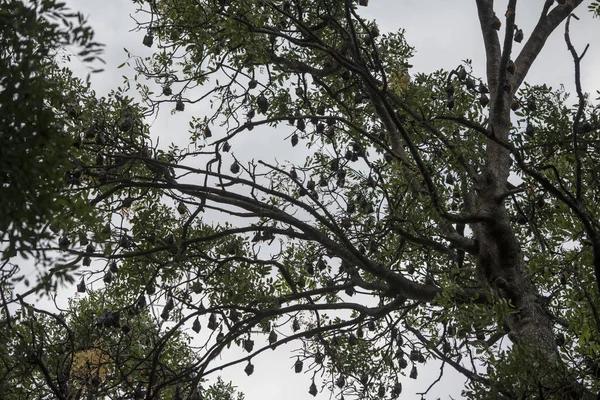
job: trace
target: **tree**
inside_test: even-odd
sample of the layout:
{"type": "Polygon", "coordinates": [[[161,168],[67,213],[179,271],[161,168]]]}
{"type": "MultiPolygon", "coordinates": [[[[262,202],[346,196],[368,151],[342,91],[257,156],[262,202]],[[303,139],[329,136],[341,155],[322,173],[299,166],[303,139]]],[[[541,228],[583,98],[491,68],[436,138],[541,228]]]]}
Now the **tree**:
{"type": "MultiPolygon", "coordinates": [[[[185,333],[175,331],[170,334],[168,343],[161,343],[160,331],[147,309],[129,307],[121,320],[122,305],[109,306],[111,294],[107,289],[101,293],[93,292],[80,301],[73,300],[67,310],[59,313],[36,305],[38,299],[25,300],[35,294],[51,294],[63,283],[72,283],[75,263],[88,261],[83,256],[69,262],[45,250],[53,244],[55,232],[73,229],[79,245],[88,245],[90,241],[80,226],[97,227],[94,241],[108,236],[102,219],[108,215],[89,206],[89,190],[76,190],[84,175],[84,165],[72,157],[91,133],[75,133],[91,113],[102,113],[103,122],[125,102],[114,92],[108,99],[97,99],[95,93],[67,69],[59,67],[60,62],[70,59],[68,52],[73,51],[87,65],[100,60],[102,45],[92,41],[94,35],[82,14],[69,11],[64,4],[52,0],[28,1],[8,0],[0,8],[0,207],[3,211],[0,221],[1,243],[0,291],[2,302],[0,313],[0,389],[3,399],[68,399],[118,397],[129,393],[144,394],[144,389],[136,383],[142,373],[145,377],[178,375],[178,381],[152,389],[169,398],[180,391],[177,385],[190,363],[185,333]],[[33,255],[40,270],[35,285],[25,293],[17,294],[16,283],[30,285],[27,267],[24,272],[17,264],[33,255]],[[161,345],[160,357],[153,357],[154,343],[161,345]]],[[[230,384],[218,380],[205,388],[206,399],[243,399],[230,384]]],[[[69,236],[61,236],[58,241],[59,249],[68,249],[71,245],[69,236]]],[[[85,281],[79,281],[78,290],[85,292],[85,281]]],[[[97,143],[102,143],[100,135],[93,135],[97,143]]],[[[91,73],[102,72],[94,68],[91,73]]]]}
{"type": "MultiPolygon", "coordinates": [[[[191,363],[192,353],[185,333],[175,331],[165,340],[147,309],[126,307],[106,301],[111,294],[109,290],[100,292],[90,292],[88,297],[70,302],[68,309],[58,315],[22,302],[22,308],[13,315],[10,321],[10,330],[2,330],[2,347],[0,371],[3,399],[42,399],[119,398],[131,394],[142,399],[146,391],[139,382],[148,379],[156,381],[151,390],[163,398],[173,398],[182,392],[178,382],[190,373],[187,369],[191,363]],[[153,354],[156,345],[161,348],[159,355],[153,354]],[[170,381],[176,376],[175,384],[163,384],[170,381]]],[[[220,379],[205,388],[205,399],[232,399],[243,400],[243,395],[236,395],[234,388],[220,379]]]]}
{"type": "Polygon", "coordinates": [[[58,68],[56,62],[61,49],[70,48],[87,64],[101,60],[102,45],[93,41],[93,33],[81,14],[70,12],[64,5],[53,0],[38,0],[26,1],[10,0],[5,2],[0,10],[0,86],[2,90],[0,94],[0,208],[5,211],[0,220],[0,229],[5,258],[14,255],[17,249],[24,255],[33,252],[39,241],[47,237],[41,229],[53,217],[57,217],[68,200],[60,195],[68,162],[67,154],[72,138],[65,135],[63,117],[76,117],[81,111],[76,104],[62,94],[67,83],[67,72],[58,68]]]}
{"type": "MultiPolygon", "coordinates": [[[[398,397],[404,379],[418,377],[418,364],[437,359],[465,375],[470,382],[464,393],[467,398],[504,399],[594,399],[598,391],[600,254],[600,227],[598,215],[598,106],[585,94],[579,79],[583,56],[570,41],[569,26],[583,0],[544,1],[537,27],[527,35],[518,26],[517,0],[509,0],[504,15],[488,0],[476,0],[487,63],[484,79],[468,63],[429,75],[409,72],[412,50],[400,32],[381,32],[375,22],[363,19],[355,1],[253,0],[137,1],[152,18],[141,24],[144,44],[156,50],[150,59],[136,58],[137,76],[149,78],[151,87],[137,84],[148,108],[143,109],[119,92],[103,107],[86,100],[88,114],[74,122],[70,134],[87,133],[72,155],[81,172],[76,186],[105,222],[83,226],[61,224],[54,249],[89,268],[83,272],[88,281],[102,277],[109,289],[106,296],[121,307],[151,307],[165,326],[158,331],[166,343],[174,332],[187,328],[202,332],[188,368],[195,372],[157,381],[139,374],[147,398],[160,398],[160,384],[179,384],[185,396],[194,396],[201,381],[220,369],[241,363],[251,376],[254,356],[285,343],[296,342],[301,353],[295,369],[312,368],[313,380],[306,386],[313,396],[321,389],[332,390],[336,397],[398,397]],[[564,91],[525,83],[528,71],[550,34],[562,25],[574,65],[577,101],[571,106],[564,91]],[[190,121],[190,146],[164,148],[153,142],[141,117],[169,104],[180,112],[199,102],[211,105],[190,121]],[[306,147],[305,162],[241,159],[237,150],[270,128],[277,128],[293,148],[306,147]],[[249,354],[222,365],[216,357],[235,342],[249,354]],[[87,241],[61,247],[59,238],[75,243],[81,231],[87,241]],[[86,238],[94,231],[94,246],[86,238]]],[[[157,344],[152,353],[159,357],[163,349],[157,344]]]]}

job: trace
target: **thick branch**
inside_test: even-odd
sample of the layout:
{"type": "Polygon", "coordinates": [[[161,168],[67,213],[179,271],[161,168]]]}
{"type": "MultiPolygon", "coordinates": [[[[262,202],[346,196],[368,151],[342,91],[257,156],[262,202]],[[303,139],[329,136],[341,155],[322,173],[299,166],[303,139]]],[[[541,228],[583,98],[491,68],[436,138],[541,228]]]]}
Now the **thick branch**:
{"type": "Polygon", "coordinates": [[[521,85],[533,63],[543,48],[550,34],[557,28],[559,24],[567,18],[571,12],[581,4],[584,0],[569,0],[563,5],[558,5],[546,15],[542,14],[536,26],[520,53],[515,62],[516,68],[513,85],[515,91],[521,85]]]}
{"type": "Polygon", "coordinates": [[[486,65],[488,84],[490,88],[492,97],[495,97],[495,90],[498,86],[499,81],[498,76],[499,66],[501,55],[501,49],[498,35],[493,26],[494,19],[496,18],[493,8],[493,0],[476,0],[476,1],[481,29],[483,36],[486,55],[486,65]]]}

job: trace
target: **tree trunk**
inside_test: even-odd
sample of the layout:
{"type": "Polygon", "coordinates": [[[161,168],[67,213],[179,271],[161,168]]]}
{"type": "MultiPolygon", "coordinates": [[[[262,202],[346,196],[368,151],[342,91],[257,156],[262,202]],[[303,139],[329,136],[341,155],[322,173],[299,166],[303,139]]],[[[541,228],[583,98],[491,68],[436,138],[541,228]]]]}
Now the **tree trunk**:
{"type": "MultiPolygon", "coordinates": [[[[560,360],[554,335],[552,322],[542,306],[539,293],[527,273],[522,247],[512,227],[505,204],[511,160],[509,150],[501,143],[510,143],[509,135],[511,123],[511,104],[514,94],[551,33],[582,1],[573,1],[564,6],[556,6],[550,11],[554,1],[546,1],[540,20],[517,59],[517,71],[514,75],[507,72],[506,66],[511,57],[514,18],[507,17],[505,40],[501,47],[497,32],[490,26],[494,13],[492,2],[487,0],[477,0],[479,16],[486,49],[488,81],[491,97],[488,132],[489,136],[487,146],[487,163],[474,190],[475,203],[473,212],[486,218],[485,222],[470,225],[479,246],[477,267],[481,283],[490,289],[496,298],[508,300],[516,311],[505,318],[505,323],[509,330],[509,336],[516,348],[535,354],[545,366],[560,365],[560,360]]],[[[547,379],[539,376],[540,393],[560,393],[561,398],[586,398],[592,394],[585,393],[577,382],[561,382],[548,375],[547,379]]],[[[507,6],[515,12],[516,0],[511,0],[507,6]]]]}

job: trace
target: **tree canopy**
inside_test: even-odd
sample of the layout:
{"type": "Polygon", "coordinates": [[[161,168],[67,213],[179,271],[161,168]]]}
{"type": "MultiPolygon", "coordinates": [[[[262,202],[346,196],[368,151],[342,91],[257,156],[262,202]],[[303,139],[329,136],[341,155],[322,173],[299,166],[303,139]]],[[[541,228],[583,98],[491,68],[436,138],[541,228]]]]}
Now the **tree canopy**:
{"type": "MultiPolygon", "coordinates": [[[[76,48],[76,55],[88,63],[99,60],[103,46],[93,41],[93,32],[86,24],[83,15],[68,11],[63,4],[52,1],[38,1],[26,2],[9,0],[3,3],[0,12],[0,126],[1,189],[0,196],[0,207],[5,213],[0,219],[0,229],[3,241],[9,241],[4,253],[10,257],[18,250],[22,253],[30,253],[37,245],[40,229],[50,216],[58,216],[67,198],[59,192],[63,179],[62,166],[70,161],[66,156],[72,140],[64,134],[62,117],[50,105],[67,104],[69,100],[63,96],[62,78],[66,72],[59,69],[54,61],[64,47],[76,48]]],[[[62,109],[68,114],[75,115],[81,111],[74,107],[70,106],[62,109]]]]}
{"type": "MultiPolygon", "coordinates": [[[[427,74],[410,69],[413,50],[401,31],[385,32],[361,14],[368,0],[138,0],[140,40],[153,51],[148,59],[128,54],[136,75],[102,99],[45,52],[26,64],[35,78],[53,70],[50,80],[32,78],[35,113],[15,113],[14,132],[26,127],[23,135],[1,133],[2,200],[15,212],[2,217],[3,246],[1,375],[11,398],[45,398],[228,399],[242,396],[227,382],[206,383],[224,368],[242,368],[250,376],[263,352],[292,344],[297,350],[296,373],[307,371],[307,393],[330,392],[334,398],[401,398],[406,379],[416,379],[423,363],[439,363],[454,369],[468,380],[462,396],[475,399],[595,399],[600,390],[600,209],[600,123],[598,102],[580,82],[585,53],[569,36],[577,21],[574,11],[598,13],[597,1],[569,0],[542,2],[538,24],[530,33],[519,28],[519,7],[532,4],[510,0],[502,11],[492,0],[476,0],[487,70],[477,72],[467,60],[453,69],[427,74]],[[576,93],[527,83],[529,70],[552,32],[563,29],[568,51],[564,58],[573,64],[576,93]],[[170,137],[152,132],[147,120],[166,108],[177,118],[192,108],[187,144],[169,143],[170,137]],[[82,296],[62,312],[36,308],[34,299],[75,281],[82,296]],[[22,294],[13,286],[26,278],[19,272],[17,254],[35,256],[40,275],[22,294]],[[277,154],[270,158],[252,158],[243,150],[267,135],[277,154]],[[128,90],[135,88],[142,101],[137,102],[128,90]],[[231,352],[238,345],[246,354],[231,352]]],[[[40,19],[31,17],[18,36],[2,31],[1,41],[39,44],[40,19]]],[[[22,85],[2,83],[0,108],[28,105],[22,85]]],[[[50,47],[65,45],[58,38],[44,35],[50,47]]],[[[423,382],[422,398],[437,382],[423,382]]],[[[19,57],[6,53],[6,68],[19,57]]],[[[83,31],[68,25],[71,36],[83,31]]]]}

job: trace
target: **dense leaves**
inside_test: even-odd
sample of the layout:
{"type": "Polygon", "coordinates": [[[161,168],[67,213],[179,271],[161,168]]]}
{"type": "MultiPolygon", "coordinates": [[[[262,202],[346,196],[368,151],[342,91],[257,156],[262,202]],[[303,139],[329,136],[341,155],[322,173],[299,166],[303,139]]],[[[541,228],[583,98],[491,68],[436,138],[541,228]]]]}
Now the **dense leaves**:
{"type": "Polygon", "coordinates": [[[82,112],[80,104],[64,93],[66,72],[57,69],[54,58],[67,46],[72,46],[85,63],[96,61],[102,47],[93,41],[93,34],[81,14],[69,12],[64,5],[52,0],[23,2],[10,0],[3,3],[0,9],[0,143],[0,208],[4,211],[0,223],[1,241],[6,244],[5,256],[14,255],[17,249],[23,253],[33,253],[39,239],[39,230],[46,223],[69,206],[69,198],[58,192],[65,187],[65,175],[68,170],[70,161],[66,155],[73,139],[65,133],[66,120],[78,118],[82,112]]]}

